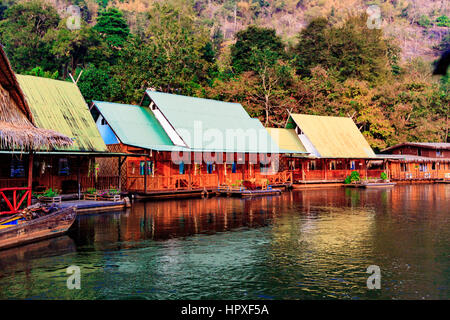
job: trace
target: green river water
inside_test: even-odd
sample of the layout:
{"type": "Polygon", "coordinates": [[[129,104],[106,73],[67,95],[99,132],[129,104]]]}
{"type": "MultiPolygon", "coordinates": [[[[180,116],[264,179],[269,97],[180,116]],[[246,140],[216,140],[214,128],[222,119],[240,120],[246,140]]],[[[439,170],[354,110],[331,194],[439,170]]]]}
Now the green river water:
{"type": "Polygon", "coordinates": [[[385,189],[358,189],[338,188],[288,191],[279,196],[245,199],[218,197],[207,199],[193,199],[144,202],[136,203],[127,211],[78,216],[68,235],[0,252],[0,299],[351,299],[450,299],[450,184],[425,185],[403,185],[385,189]],[[80,267],[81,290],[68,290],[66,268],[72,265],[80,267]],[[369,275],[366,271],[369,265],[378,265],[381,271],[381,289],[369,290],[366,283],[369,275]]]}

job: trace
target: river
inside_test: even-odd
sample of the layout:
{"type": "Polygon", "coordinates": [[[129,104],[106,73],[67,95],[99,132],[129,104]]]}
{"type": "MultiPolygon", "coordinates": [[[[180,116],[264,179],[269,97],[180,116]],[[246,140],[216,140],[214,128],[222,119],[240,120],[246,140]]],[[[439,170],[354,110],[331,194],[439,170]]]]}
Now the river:
{"type": "Polygon", "coordinates": [[[246,199],[219,197],[204,199],[171,200],[134,203],[132,208],[126,211],[79,216],[67,236],[47,240],[21,247],[0,252],[0,299],[303,299],[448,299],[450,282],[450,184],[424,184],[420,185],[401,185],[386,189],[359,189],[337,188],[287,191],[280,196],[246,199]],[[68,266],[80,267],[81,290],[68,290],[66,283],[68,266]],[[380,289],[368,289],[367,280],[370,274],[366,272],[370,265],[380,266],[380,289]]]}

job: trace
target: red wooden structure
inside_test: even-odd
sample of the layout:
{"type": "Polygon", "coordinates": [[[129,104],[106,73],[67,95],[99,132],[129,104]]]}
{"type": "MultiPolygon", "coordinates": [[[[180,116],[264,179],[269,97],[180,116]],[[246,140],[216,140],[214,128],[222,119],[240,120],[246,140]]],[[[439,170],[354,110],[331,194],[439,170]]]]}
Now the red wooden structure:
{"type": "Polygon", "coordinates": [[[0,194],[10,211],[0,211],[0,215],[15,214],[19,212],[21,206],[24,202],[25,199],[27,199],[27,206],[31,205],[31,187],[20,187],[16,188],[0,188],[0,194]],[[18,194],[18,191],[26,191],[22,195],[18,194]],[[12,192],[12,197],[8,198],[8,194],[10,197],[12,192]],[[10,199],[12,199],[12,204],[10,200],[10,199]]]}

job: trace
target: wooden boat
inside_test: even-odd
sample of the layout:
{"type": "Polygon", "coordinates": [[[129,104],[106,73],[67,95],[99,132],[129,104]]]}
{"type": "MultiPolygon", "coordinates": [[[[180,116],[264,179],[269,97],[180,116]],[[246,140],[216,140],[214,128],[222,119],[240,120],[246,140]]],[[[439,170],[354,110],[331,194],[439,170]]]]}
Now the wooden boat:
{"type": "Polygon", "coordinates": [[[374,182],[372,183],[365,183],[347,184],[343,185],[346,187],[355,188],[373,188],[388,187],[392,187],[397,183],[389,182],[374,182]]]}
{"type": "Polygon", "coordinates": [[[270,188],[266,189],[255,189],[251,190],[244,187],[230,188],[232,187],[220,187],[217,191],[218,194],[230,196],[247,197],[258,196],[262,196],[279,195],[283,192],[279,189],[274,189],[270,188]]]}
{"type": "Polygon", "coordinates": [[[21,245],[56,236],[66,233],[76,219],[76,207],[69,207],[57,211],[31,220],[23,220],[19,214],[5,219],[0,220],[0,250],[21,245]]]}

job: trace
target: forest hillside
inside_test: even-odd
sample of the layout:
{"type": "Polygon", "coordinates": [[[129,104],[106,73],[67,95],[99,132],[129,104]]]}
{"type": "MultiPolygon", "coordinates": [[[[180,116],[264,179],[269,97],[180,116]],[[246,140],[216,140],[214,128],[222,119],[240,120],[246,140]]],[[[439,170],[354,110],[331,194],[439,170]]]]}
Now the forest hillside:
{"type": "Polygon", "coordinates": [[[16,72],[71,81],[78,78],[78,86],[88,102],[94,99],[138,104],[145,89],[151,87],[157,90],[242,103],[251,116],[257,117],[267,126],[283,127],[290,112],[352,117],[371,145],[377,150],[404,141],[449,141],[448,118],[450,101],[449,94],[449,77],[432,76],[433,63],[442,52],[450,48],[450,10],[448,1],[403,0],[377,1],[351,0],[168,0],[2,0],[0,7],[0,39],[16,72]],[[79,17],[67,8],[76,4],[80,9],[79,17]]]}

